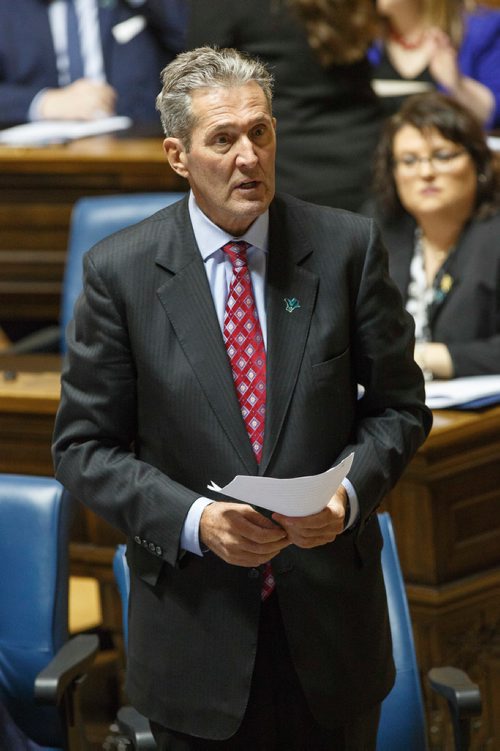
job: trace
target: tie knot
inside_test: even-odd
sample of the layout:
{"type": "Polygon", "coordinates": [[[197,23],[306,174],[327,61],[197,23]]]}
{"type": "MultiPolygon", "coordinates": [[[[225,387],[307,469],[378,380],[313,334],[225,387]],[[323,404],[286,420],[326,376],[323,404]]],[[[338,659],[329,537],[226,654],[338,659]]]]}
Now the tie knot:
{"type": "Polygon", "coordinates": [[[222,246],[222,249],[229,258],[234,270],[243,268],[247,266],[247,250],[251,245],[245,241],[232,241],[222,246]]]}

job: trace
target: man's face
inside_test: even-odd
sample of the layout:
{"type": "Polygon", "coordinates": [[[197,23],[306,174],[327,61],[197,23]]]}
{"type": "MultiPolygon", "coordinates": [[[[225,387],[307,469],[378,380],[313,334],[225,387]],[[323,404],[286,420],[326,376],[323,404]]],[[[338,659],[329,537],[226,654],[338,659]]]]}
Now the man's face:
{"type": "Polygon", "coordinates": [[[195,119],[190,150],[186,151],[179,139],[165,138],[164,147],[171,165],[175,171],[187,178],[200,209],[216,224],[234,236],[242,235],[257,217],[267,209],[275,193],[275,153],[276,149],[275,120],[271,117],[265,95],[259,85],[253,81],[246,84],[230,88],[206,88],[195,90],[192,95],[192,109],[195,119]]]}

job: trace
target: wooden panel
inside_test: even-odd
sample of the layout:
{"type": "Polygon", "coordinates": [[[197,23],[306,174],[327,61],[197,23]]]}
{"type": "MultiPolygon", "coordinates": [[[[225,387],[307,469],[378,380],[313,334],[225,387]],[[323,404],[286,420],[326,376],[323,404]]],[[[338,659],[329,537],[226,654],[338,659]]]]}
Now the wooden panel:
{"type": "Polygon", "coordinates": [[[398,541],[402,566],[407,581],[431,585],[445,583],[500,563],[500,407],[486,412],[460,413],[456,412],[436,413],[434,426],[430,436],[387,499],[385,506],[392,515],[398,541]]]}
{"type": "Polygon", "coordinates": [[[470,751],[494,750],[500,747],[500,649],[500,567],[438,588],[413,585],[407,586],[419,665],[422,673],[429,724],[430,751],[452,751],[453,747],[451,730],[445,702],[435,696],[427,685],[425,677],[429,669],[434,666],[454,665],[467,671],[473,680],[480,686],[483,702],[482,716],[474,725],[470,751]]]}
{"type": "Polygon", "coordinates": [[[119,193],[187,190],[187,184],[172,171],[162,149],[162,138],[130,138],[103,136],[76,141],[69,144],[36,149],[0,147],[0,321],[39,321],[56,323],[59,315],[61,290],[71,211],[76,200],[81,197],[119,193]]]}

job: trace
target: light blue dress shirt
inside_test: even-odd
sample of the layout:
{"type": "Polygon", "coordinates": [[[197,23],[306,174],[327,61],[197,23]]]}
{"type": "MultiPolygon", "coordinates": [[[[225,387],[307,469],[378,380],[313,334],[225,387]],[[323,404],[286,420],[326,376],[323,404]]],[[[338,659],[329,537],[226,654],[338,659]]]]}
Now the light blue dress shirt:
{"type": "MultiPolygon", "coordinates": [[[[265,345],[267,349],[267,321],[265,303],[265,288],[269,232],[269,212],[267,211],[256,219],[244,235],[236,238],[214,224],[199,208],[191,192],[189,198],[189,213],[197,245],[203,259],[219,322],[222,333],[223,329],[225,307],[233,271],[231,262],[221,247],[234,239],[247,241],[250,246],[247,251],[247,258],[255,300],[265,345]]],[[[182,549],[202,556],[199,539],[199,526],[201,515],[206,506],[215,501],[202,497],[196,500],[189,510],[184,523],[180,543],[182,549]]],[[[348,493],[351,507],[349,527],[356,521],[359,511],[359,503],[353,487],[347,478],[342,482],[348,493]]],[[[217,483],[217,478],[209,478],[217,483]]]]}

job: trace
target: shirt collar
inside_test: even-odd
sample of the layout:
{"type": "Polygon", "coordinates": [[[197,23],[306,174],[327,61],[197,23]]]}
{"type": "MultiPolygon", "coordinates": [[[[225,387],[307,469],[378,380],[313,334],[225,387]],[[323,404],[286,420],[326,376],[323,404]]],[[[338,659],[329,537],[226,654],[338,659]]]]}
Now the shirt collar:
{"type": "MultiPolygon", "coordinates": [[[[196,241],[204,262],[228,242],[235,238],[213,223],[200,209],[191,190],[189,197],[189,213],[196,241]]],[[[268,249],[269,221],[269,211],[267,210],[254,221],[245,234],[236,239],[246,241],[251,245],[267,253],[268,249]]]]}

